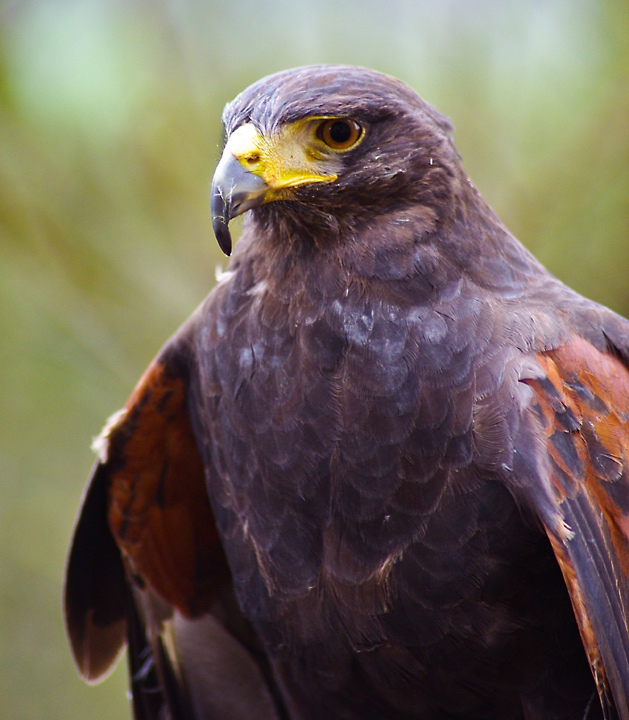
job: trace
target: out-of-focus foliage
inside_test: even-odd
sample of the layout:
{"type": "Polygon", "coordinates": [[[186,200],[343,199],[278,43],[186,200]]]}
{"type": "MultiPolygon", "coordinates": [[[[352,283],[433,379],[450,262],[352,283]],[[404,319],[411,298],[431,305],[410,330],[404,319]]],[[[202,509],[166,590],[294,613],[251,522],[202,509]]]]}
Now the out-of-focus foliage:
{"type": "Polygon", "coordinates": [[[222,262],[212,237],[208,214],[208,185],[221,142],[220,111],[225,102],[261,75],[291,66],[319,62],[341,62],[366,65],[399,76],[455,120],[457,143],[472,179],[516,235],[569,285],[629,315],[629,6],[625,0],[426,0],[273,2],[189,0],[25,0],[0,4],[0,593],[0,696],[4,719],[127,718],[124,669],[99,688],[84,687],[73,668],[63,631],[60,605],[63,564],[81,491],[91,465],[90,438],[124,400],[155,352],[212,287],[216,263],[222,262]]]}

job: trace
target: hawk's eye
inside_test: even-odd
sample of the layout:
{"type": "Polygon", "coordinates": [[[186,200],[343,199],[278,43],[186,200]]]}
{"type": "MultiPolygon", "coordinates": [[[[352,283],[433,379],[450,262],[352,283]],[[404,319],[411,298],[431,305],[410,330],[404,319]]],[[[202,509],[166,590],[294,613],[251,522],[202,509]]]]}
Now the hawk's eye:
{"type": "Polygon", "coordinates": [[[317,138],[331,148],[337,150],[346,150],[356,144],[361,137],[363,131],[361,126],[355,120],[334,118],[323,121],[317,128],[316,133],[317,138]]]}

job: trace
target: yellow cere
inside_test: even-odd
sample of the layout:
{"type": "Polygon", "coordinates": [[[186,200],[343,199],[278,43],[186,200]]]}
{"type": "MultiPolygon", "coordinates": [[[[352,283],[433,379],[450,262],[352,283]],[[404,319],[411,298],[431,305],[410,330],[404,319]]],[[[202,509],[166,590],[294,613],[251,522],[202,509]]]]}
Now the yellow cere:
{"type": "Polygon", "coordinates": [[[232,133],[225,147],[225,153],[231,152],[248,171],[262,178],[269,187],[265,202],[286,196],[283,190],[305,184],[319,182],[331,182],[337,179],[341,166],[341,161],[337,153],[317,138],[316,131],[323,118],[307,118],[281,127],[275,134],[269,137],[260,135],[250,122],[241,126],[232,133]]]}

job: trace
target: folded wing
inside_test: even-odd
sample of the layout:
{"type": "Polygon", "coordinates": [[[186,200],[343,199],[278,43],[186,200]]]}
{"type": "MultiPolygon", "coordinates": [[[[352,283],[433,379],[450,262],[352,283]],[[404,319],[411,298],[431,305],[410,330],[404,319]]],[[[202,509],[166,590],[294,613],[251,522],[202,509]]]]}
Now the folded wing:
{"type": "Polygon", "coordinates": [[[231,578],[207,496],[204,469],[191,426],[187,408],[188,376],[185,344],[175,337],[150,366],[120,414],[107,426],[100,440],[100,458],[89,481],[79,516],[68,563],[65,592],[66,625],[78,668],[87,681],[99,681],[110,671],[124,647],[128,646],[134,714],[137,720],[152,720],[166,716],[175,720],[203,719],[276,718],[273,679],[253,633],[236,605],[231,586],[231,578]]]}
{"type": "Polygon", "coordinates": [[[629,718],[629,444],[629,371],[616,354],[602,352],[580,337],[574,336],[570,342],[555,350],[539,354],[538,360],[544,372],[544,377],[526,381],[534,391],[534,409],[544,429],[550,462],[550,476],[559,504],[561,521],[554,523],[546,521],[546,529],[568,588],[586,652],[594,675],[606,718],[629,718]]]}

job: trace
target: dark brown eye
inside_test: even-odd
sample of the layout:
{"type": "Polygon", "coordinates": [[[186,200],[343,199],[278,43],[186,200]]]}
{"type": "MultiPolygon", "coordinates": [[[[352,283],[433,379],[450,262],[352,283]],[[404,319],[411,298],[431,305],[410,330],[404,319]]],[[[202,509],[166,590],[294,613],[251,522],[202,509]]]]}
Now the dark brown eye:
{"type": "Polygon", "coordinates": [[[317,128],[316,134],[317,138],[333,149],[338,150],[344,150],[353,146],[361,138],[362,132],[362,127],[353,120],[333,118],[323,121],[317,128]]]}

